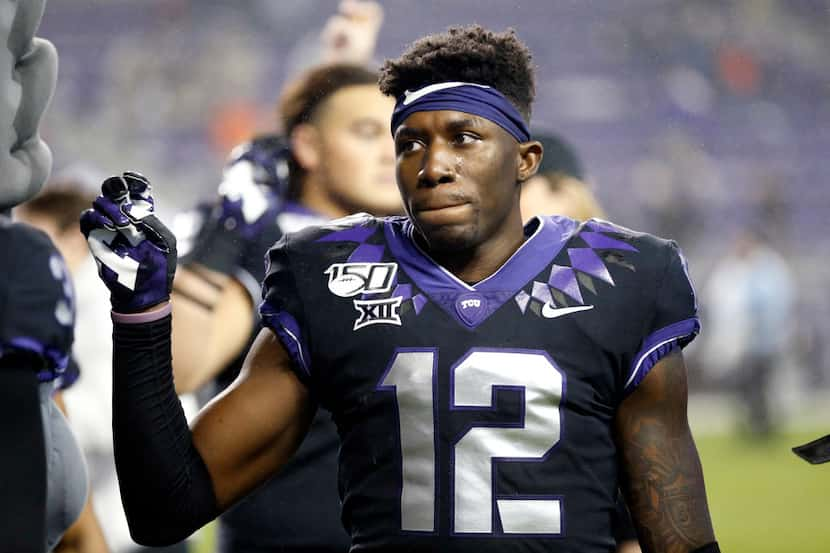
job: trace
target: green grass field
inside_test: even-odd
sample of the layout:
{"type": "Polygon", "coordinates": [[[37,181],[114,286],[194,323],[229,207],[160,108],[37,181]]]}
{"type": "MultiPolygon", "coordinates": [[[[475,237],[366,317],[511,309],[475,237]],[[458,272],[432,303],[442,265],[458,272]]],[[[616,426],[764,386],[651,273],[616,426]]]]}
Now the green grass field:
{"type": "Polygon", "coordinates": [[[755,443],[729,435],[703,435],[696,438],[704,470],[711,514],[717,537],[724,553],[830,553],[830,464],[812,466],[790,452],[791,447],[816,438],[820,432],[783,434],[767,442],[755,443]]]}
{"type": "MultiPolygon", "coordinates": [[[[731,435],[697,435],[696,440],[704,468],[710,508],[717,537],[724,553],[830,553],[830,464],[813,466],[796,457],[789,449],[793,446],[817,438],[820,432],[782,434],[767,442],[756,443],[731,435]]],[[[213,553],[213,530],[207,529],[194,553],[213,553]]]]}

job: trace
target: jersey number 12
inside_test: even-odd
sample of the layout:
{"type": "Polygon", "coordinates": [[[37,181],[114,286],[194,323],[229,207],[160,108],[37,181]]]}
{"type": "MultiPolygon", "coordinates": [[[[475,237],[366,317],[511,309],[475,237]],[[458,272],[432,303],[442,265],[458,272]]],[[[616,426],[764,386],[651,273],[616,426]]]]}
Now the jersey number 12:
{"type": "MultiPolygon", "coordinates": [[[[523,420],[520,425],[488,426],[473,426],[452,445],[450,474],[452,530],[454,534],[495,534],[494,521],[498,516],[504,534],[557,535],[561,533],[561,499],[556,496],[494,496],[494,461],[542,461],[560,439],[560,407],[564,385],[563,374],[545,352],[537,350],[499,350],[474,348],[450,368],[450,411],[493,408],[494,389],[500,388],[521,391],[524,399],[523,420]]],[[[436,426],[437,348],[424,349],[398,349],[377,389],[395,392],[398,409],[402,464],[401,521],[402,531],[435,532],[436,492],[436,426]]]]}

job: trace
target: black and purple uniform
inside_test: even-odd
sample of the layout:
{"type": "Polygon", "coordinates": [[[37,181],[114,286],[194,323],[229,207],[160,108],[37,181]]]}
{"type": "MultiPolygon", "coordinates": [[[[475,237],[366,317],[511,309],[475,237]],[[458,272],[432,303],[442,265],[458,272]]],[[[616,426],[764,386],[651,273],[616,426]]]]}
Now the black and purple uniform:
{"type": "Polygon", "coordinates": [[[9,447],[0,458],[0,473],[5,475],[0,484],[0,512],[4,512],[4,520],[0,527],[0,550],[25,552],[54,547],[67,527],[77,518],[86,500],[86,475],[82,457],[64,418],[51,398],[55,389],[68,387],[78,375],[77,366],[70,362],[75,312],[73,290],[68,271],[62,257],[45,234],[31,227],[0,216],[0,361],[0,437],[9,447]]]}
{"type": "Polygon", "coordinates": [[[662,357],[693,340],[699,329],[695,297],[682,256],[675,243],[594,219],[582,223],[563,217],[536,218],[525,227],[526,242],[495,274],[475,284],[464,283],[430,258],[413,239],[413,224],[404,217],[382,219],[358,215],[285,236],[271,251],[260,311],[265,325],[274,330],[294,360],[296,374],[333,419],[340,435],[339,477],[343,521],[352,538],[352,551],[507,551],[608,552],[614,549],[612,530],[618,486],[617,453],[612,429],[616,408],[662,357]]]}

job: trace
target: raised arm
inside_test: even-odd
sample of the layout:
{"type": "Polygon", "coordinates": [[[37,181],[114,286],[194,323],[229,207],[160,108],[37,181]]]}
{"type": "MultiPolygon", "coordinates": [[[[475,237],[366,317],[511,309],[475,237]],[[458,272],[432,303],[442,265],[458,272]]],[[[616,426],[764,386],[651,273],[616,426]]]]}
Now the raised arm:
{"type": "Polygon", "coordinates": [[[322,47],[322,63],[349,63],[366,66],[370,65],[374,54],[378,36],[384,17],[383,8],[380,3],[372,0],[341,0],[338,6],[338,11],[328,19],[321,33],[320,39],[322,47]]]}
{"type": "Polygon", "coordinates": [[[314,411],[305,388],[293,374],[287,354],[270,330],[263,330],[249,353],[241,374],[232,386],[202,410],[189,429],[173,387],[170,360],[170,316],[158,320],[135,324],[116,322],[114,330],[113,422],[116,466],[123,500],[132,536],[137,542],[148,545],[167,545],[178,542],[212,519],[272,475],[289,459],[305,434],[314,411]]]}
{"type": "Polygon", "coordinates": [[[682,355],[679,350],[659,361],[638,387],[623,402],[618,411],[616,423],[617,440],[621,451],[622,484],[644,553],[686,553],[698,551],[708,553],[718,551],[712,526],[709,514],[700,459],[687,421],[687,389],[686,370],[682,355]]]}
{"type": "Polygon", "coordinates": [[[106,180],[93,209],[84,213],[81,227],[99,264],[99,274],[110,289],[113,308],[113,425],[116,463],[124,506],[134,540],[145,545],[165,545],[180,541],[274,473],[290,457],[308,427],[314,410],[304,386],[294,377],[288,356],[271,331],[264,331],[257,340],[235,385],[204,408],[190,431],[174,389],[171,362],[171,323],[169,298],[175,267],[175,238],[154,215],[149,183],[140,175],[128,173],[106,180]]]}

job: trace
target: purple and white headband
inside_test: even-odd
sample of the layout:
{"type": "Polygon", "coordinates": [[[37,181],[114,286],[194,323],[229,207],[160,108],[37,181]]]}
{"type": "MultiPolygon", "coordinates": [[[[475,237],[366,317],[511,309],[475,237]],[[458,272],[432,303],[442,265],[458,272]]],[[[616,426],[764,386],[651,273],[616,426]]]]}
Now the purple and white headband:
{"type": "Polygon", "coordinates": [[[500,126],[519,142],[529,141],[531,136],[528,127],[518,110],[497,90],[489,86],[474,83],[454,82],[443,82],[429,85],[414,91],[406,91],[402,97],[398,99],[392,116],[391,129],[393,135],[397,129],[409,115],[415,112],[449,110],[462,112],[483,117],[500,126]]]}

